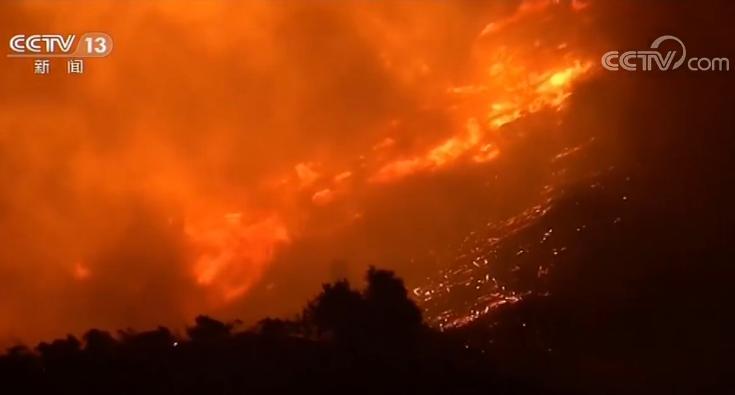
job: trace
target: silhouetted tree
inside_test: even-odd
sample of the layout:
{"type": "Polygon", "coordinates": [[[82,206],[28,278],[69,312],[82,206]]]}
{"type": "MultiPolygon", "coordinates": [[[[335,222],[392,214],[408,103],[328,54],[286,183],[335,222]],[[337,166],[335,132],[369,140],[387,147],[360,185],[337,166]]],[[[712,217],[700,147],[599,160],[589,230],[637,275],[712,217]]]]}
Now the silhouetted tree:
{"type": "Polygon", "coordinates": [[[416,336],[417,332],[421,327],[422,321],[421,312],[414,302],[408,298],[407,291],[402,280],[396,277],[392,271],[378,270],[371,266],[367,274],[367,287],[364,292],[364,296],[370,321],[371,330],[377,331],[381,339],[395,339],[405,343],[416,336]]]}
{"type": "Polygon", "coordinates": [[[350,285],[345,279],[332,284],[325,284],[320,295],[307,305],[303,313],[303,318],[307,327],[315,327],[317,336],[333,336],[339,339],[354,339],[363,328],[362,324],[365,317],[365,304],[360,293],[351,289],[350,285]]]}
{"type": "Polygon", "coordinates": [[[222,340],[230,336],[233,325],[224,323],[204,315],[196,316],[195,323],[197,325],[187,328],[187,334],[191,340],[202,342],[222,340]]]}
{"type": "Polygon", "coordinates": [[[83,337],[85,345],[85,350],[95,354],[100,353],[111,353],[118,343],[116,339],[108,332],[96,329],[92,329],[85,333],[83,337]]]}
{"type": "MultiPolygon", "coordinates": [[[[299,320],[263,319],[251,330],[234,333],[234,323],[225,323],[206,316],[197,316],[194,325],[185,329],[189,338],[180,338],[164,327],[142,332],[128,330],[118,332],[117,338],[101,330],[90,330],[83,336],[84,344],[72,336],[39,345],[35,353],[24,347],[15,347],[0,357],[0,392],[15,394],[102,394],[108,395],[139,394],[265,394],[302,392],[307,393],[342,394],[346,392],[371,393],[396,392],[430,394],[503,392],[509,382],[499,382],[491,367],[480,353],[467,349],[452,338],[431,330],[422,324],[420,312],[410,299],[402,281],[391,272],[371,268],[367,274],[367,285],[364,291],[353,290],[346,280],[324,285],[321,293],[308,304],[299,320]]],[[[509,387],[517,393],[528,393],[525,386],[515,383],[509,387]]]]}

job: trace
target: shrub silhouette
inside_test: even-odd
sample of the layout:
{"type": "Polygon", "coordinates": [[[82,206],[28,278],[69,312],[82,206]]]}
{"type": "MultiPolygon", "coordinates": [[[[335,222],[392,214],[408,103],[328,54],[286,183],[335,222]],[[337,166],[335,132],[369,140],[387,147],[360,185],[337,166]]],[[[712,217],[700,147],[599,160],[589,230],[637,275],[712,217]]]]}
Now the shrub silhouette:
{"type": "Polygon", "coordinates": [[[350,392],[365,393],[401,392],[412,393],[485,393],[487,389],[511,388],[524,394],[528,386],[498,380],[487,360],[478,353],[467,349],[453,338],[431,330],[422,323],[420,311],[409,298],[402,281],[391,272],[370,268],[366,276],[367,286],[363,291],[352,289],[346,280],[324,285],[321,293],[308,303],[300,317],[293,320],[266,318],[249,330],[235,331],[235,323],[225,323],[206,316],[197,316],[193,326],[186,328],[186,338],[180,338],[164,327],[142,332],[127,330],[118,332],[117,336],[97,329],[90,330],[79,340],[72,336],[40,344],[34,351],[24,347],[14,347],[0,357],[0,381],[4,393],[43,394],[264,394],[301,392],[340,393],[350,392]]]}
{"type": "Polygon", "coordinates": [[[200,315],[195,318],[196,325],[187,328],[186,333],[192,341],[199,342],[220,341],[229,337],[233,326],[232,324],[226,324],[206,316],[200,315]]]}

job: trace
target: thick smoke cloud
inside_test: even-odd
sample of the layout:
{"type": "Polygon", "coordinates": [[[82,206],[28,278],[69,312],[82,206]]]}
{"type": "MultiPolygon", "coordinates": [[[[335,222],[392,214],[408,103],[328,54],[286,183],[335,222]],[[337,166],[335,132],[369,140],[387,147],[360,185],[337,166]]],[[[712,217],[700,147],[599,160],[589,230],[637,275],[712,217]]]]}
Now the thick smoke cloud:
{"type": "MultiPolygon", "coordinates": [[[[258,283],[277,254],[280,269],[309,279],[301,292],[333,275],[351,275],[362,268],[336,269],[331,261],[363,254],[389,240],[375,239],[375,231],[385,231],[385,223],[367,225],[339,246],[327,241],[362,213],[363,202],[345,199],[335,208],[317,208],[312,200],[313,187],[340,171],[347,185],[367,171],[359,157],[389,135],[407,153],[437,139],[457,125],[435,98],[467,67],[472,41],[489,16],[512,13],[516,3],[492,5],[428,3],[316,2],[302,4],[206,2],[65,1],[53,2],[3,2],[0,32],[6,38],[19,33],[76,33],[104,30],[116,40],[111,58],[88,60],[84,77],[66,76],[63,62],[53,62],[51,76],[33,76],[30,60],[2,59],[0,127],[0,233],[4,247],[0,253],[2,339],[32,340],[91,327],[141,327],[161,323],[179,325],[201,311],[218,312],[226,305],[242,314],[232,302],[258,283]],[[298,165],[314,174],[314,180],[304,180],[298,165]]],[[[377,263],[386,255],[369,252],[360,264],[377,263]]],[[[428,205],[452,217],[440,198],[428,205]]],[[[268,302],[251,314],[268,314],[268,302]]],[[[402,228],[389,234],[411,232],[402,228]]]]}
{"type": "Polygon", "coordinates": [[[606,49],[644,46],[670,26],[629,27],[616,22],[627,17],[635,2],[610,5],[582,1],[414,2],[365,1],[289,3],[193,1],[4,2],[0,7],[0,38],[25,33],[106,31],[116,40],[110,58],[88,60],[84,76],[66,76],[63,62],[54,62],[50,76],[33,76],[30,61],[0,58],[0,241],[0,342],[18,339],[30,341],[94,327],[147,327],[158,324],[179,326],[198,313],[253,319],[268,314],[293,314],[320,282],[344,276],[356,281],[369,263],[394,268],[413,286],[450,262],[466,233],[490,221],[504,219],[537,202],[548,188],[620,159],[635,143],[618,137],[614,123],[605,122],[597,131],[588,128],[599,116],[598,109],[578,104],[573,118],[560,126],[561,103],[571,75],[594,75],[598,67],[584,64],[606,49]],[[576,163],[562,169],[549,166],[549,159],[565,149],[587,143],[593,135],[604,148],[592,163],[576,163]],[[503,65],[500,75],[542,81],[535,93],[544,99],[543,105],[520,97],[514,80],[481,84],[503,65]],[[507,126],[490,127],[485,115],[496,110],[509,119],[507,126]],[[525,105],[517,115],[501,107],[508,96],[525,105]],[[375,177],[387,168],[391,177],[375,177]]]}

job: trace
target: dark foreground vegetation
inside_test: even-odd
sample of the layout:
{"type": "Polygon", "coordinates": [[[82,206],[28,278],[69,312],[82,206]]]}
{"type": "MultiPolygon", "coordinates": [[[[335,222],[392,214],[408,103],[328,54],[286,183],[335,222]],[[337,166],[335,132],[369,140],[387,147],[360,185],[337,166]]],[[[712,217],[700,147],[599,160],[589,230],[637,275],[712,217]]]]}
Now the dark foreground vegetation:
{"type": "MultiPolygon", "coordinates": [[[[0,394],[232,394],[331,393],[480,394],[634,394],[727,393],[727,360],[723,339],[730,336],[715,332],[705,320],[687,321],[701,316],[700,312],[681,312],[668,320],[645,300],[605,303],[590,289],[554,289],[558,293],[544,296],[531,296],[463,327],[441,332],[424,325],[420,311],[408,296],[402,280],[389,271],[369,269],[365,289],[357,292],[345,281],[324,285],[322,292],[307,305],[297,320],[264,319],[248,330],[239,330],[236,323],[226,323],[201,315],[182,337],[163,327],[145,332],[120,331],[115,335],[99,330],[90,330],[79,339],[73,336],[39,344],[33,350],[19,345],[0,356],[0,394]]],[[[688,306],[684,303],[663,304],[665,312],[688,306]]]]}
{"type": "MultiPolygon", "coordinates": [[[[583,190],[570,193],[570,198],[559,203],[542,221],[507,240],[515,246],[526,246],[554,227],[554,241],[569,247],[564,259],[540,283],[532,282],[535,292],[464,327],[442,333],[426,326],[416,305],[407,297],[403,282],[388,271],[370,270],[364,291],[353,290],[345,281],[329,285],[304,309],[300,318],[292,321],[266,319],[250,330],[236,330],[235,326],[201,316],[182,338],[163,327],[149,332],[111,334],[93,329],[79,339],[72,337],[38,345],[34,349],[15,347],[0,357],[0,394],[269,394],[294,393],[517,394],[732,394],[735,387],[735,351],[732,282],[735,277],[733,233],[735,191],[732,186],[735,115],[732,108],[735,79],[711,79],[685,74],[659,74],[637,83],[635,101],[619,111],[634,113],[618,119],[616,142],[626,141],[630,152],[645,153],[605,175],[593,177],[583,190]],[[576,232],[578,224],[587,224],[587,232],[576,232]],[[716,95],[718,91],[731,92],[726,98],[716,95]]],[[[610,107],[607,97],[622,97],[620,82],[603,79],[576,93],[582,111],[610,107]]],[[[540,247],[521,257],[547,263],[550,253],[540,247]]],[[[598,127],[598,119],[590,116],[579,129],[598,127]]]]}
{"type": "Polygon", "coordinates": [[[420,311],[407,295],[402,281],[391,272],[372,269],[367,273],[367,287],[361,292],[352,289],[346,281],[325,285],[322,292],[305,308],[299,320],[266,319],[250,330],[236,332],[233,325],[204,316],[197,317],[195,325],[187,328],[186,338],[180,338],[164,327],[145,332],[121,332],[116,336],[100,330],[90,330],[80,339],[71,336],[48,343],[41,343],[33,350],[21,346],[10,349],[0,360],[0,380],[5,394],[210,394],[343,393],[425,393],[448,394],[477,393],[538,393],[540,389],[496,375],[482,351],[469,349],[459,340],[432,330],[423,324],[420,311]]]}
{"type": "MultiPolygon", "coordinates": [[[[728,73],[679,72],[608,74],[576,91],[575,110],[583,115],[573,129],[590,130],[607,126],[613,132],[598,147],[621,147],[631,160],[615,167],[619,176],[604,183],[603,197],[575,195],[536,232],[541,234],[553,226],[559,236],[565,222],[584,223],[597,230],[576,238],[579,248],[569,248],[569,258],[548,275],[548,296],[536,293],[460,329],[440,333],[422,324],[420,312],[407,297],[403,283],[389,272],[370,270],[366,289],[359,292],[342,282],[330,285],[304,309],[300,319],[292,321],[266,319],[250,330],[238,331],[230,324],[200,316],[182,339],[164,327],[148,332],[110,334],[92,329],[80,339],[72,337],[38,345],[35,349],[15,347],[0,357],[0,394],[278,394],[282,393],[527,394],[735,394],[735,315],[733,309],[735,191],[733,187],[735,134],[735,79],[728,73]],[[614,226],[592,226],[603,219],[614,226]]],[[[665,9],[654,2],[638,2],[650,8],[646,13],[632,14],[615,1],[600,31],[616,31],[634,16],[644,32],[609,48],[637,48],[664,33],[676,33],[698,54],[735,57],[731,42],[712,37],[731,37],[733,2],[715,1],[717,8],[694,2],[670,2],[665,9]]],[[[593,156],[604,157],[602,148],[593,156]]]]}

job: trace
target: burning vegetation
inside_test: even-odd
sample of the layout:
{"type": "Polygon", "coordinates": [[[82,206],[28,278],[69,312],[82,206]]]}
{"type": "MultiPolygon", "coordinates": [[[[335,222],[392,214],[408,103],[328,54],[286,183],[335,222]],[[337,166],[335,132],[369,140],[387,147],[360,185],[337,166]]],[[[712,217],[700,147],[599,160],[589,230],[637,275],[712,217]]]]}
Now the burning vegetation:
{"type": "MultiPolygon", "coordinates": [[[[72,337],[29,350],[15,347],[0,362],[41,377],[58,353],[87,369],[94,356],[130,367],[143,359],[148,369],[167,365],[182,384],[178,362],[211,353],[227,382],[234,360],[259,348],[275,373],[280,351],[300,380],[309,378],[303,360],[358,361],[343,370],[322,370],[319,377],[372,370],[361,363],[397,357],[411,368],[383,371],[410,379],[439,374],[421,363],[452,365],[456,375],[436,378],[447,388],[481,388],[651,394],[669,387],[698,394],[721,388],[731,321],[716,305],[727,301],[730,210],[731,194],[722,176],[731,172],[732,80],[728,73],[658,72],[609,72],[599,66],[601,52],[645,46],[662,33],[677,33],[697,52],[730,55],[732,5],[715,1],[711,7],[685,3],[577,0],[471,1],[313,1],[287,5],[259,2],[94,1],[81,9],[72,2],[7,2],[0,5],[0,31],[5,37],[24,30],[97,31],[101,20],[116,44],[115,52],[81,78],[28,76],[20,63],[1,58],[0,97],[0,241],[0,344],[25,343],[99,327],[82,341],[72,337]],[[202,317],[185,337],[176,331],[200,313],[262,323],[241,333],[233,325],[202,317]],[[390,268],[404,278],[371,269],[366,292],[350,289],[371,265],[390,268]],[[104,330],[157,326],[174,328],[109,336],[104,330]],[[387,301],[369,291],[374,280],[389,283],[387,301]],[[305,310],[302,305],[320,284],[333,281],[305,310]],[[620,22],[634,19],[647,21],[629,29],[620,22]],[[378,311],[398,314],[381,321],[378,311]]],[[[263,376],[257,385],[278,382],[273,376],[263,376]]]]}

